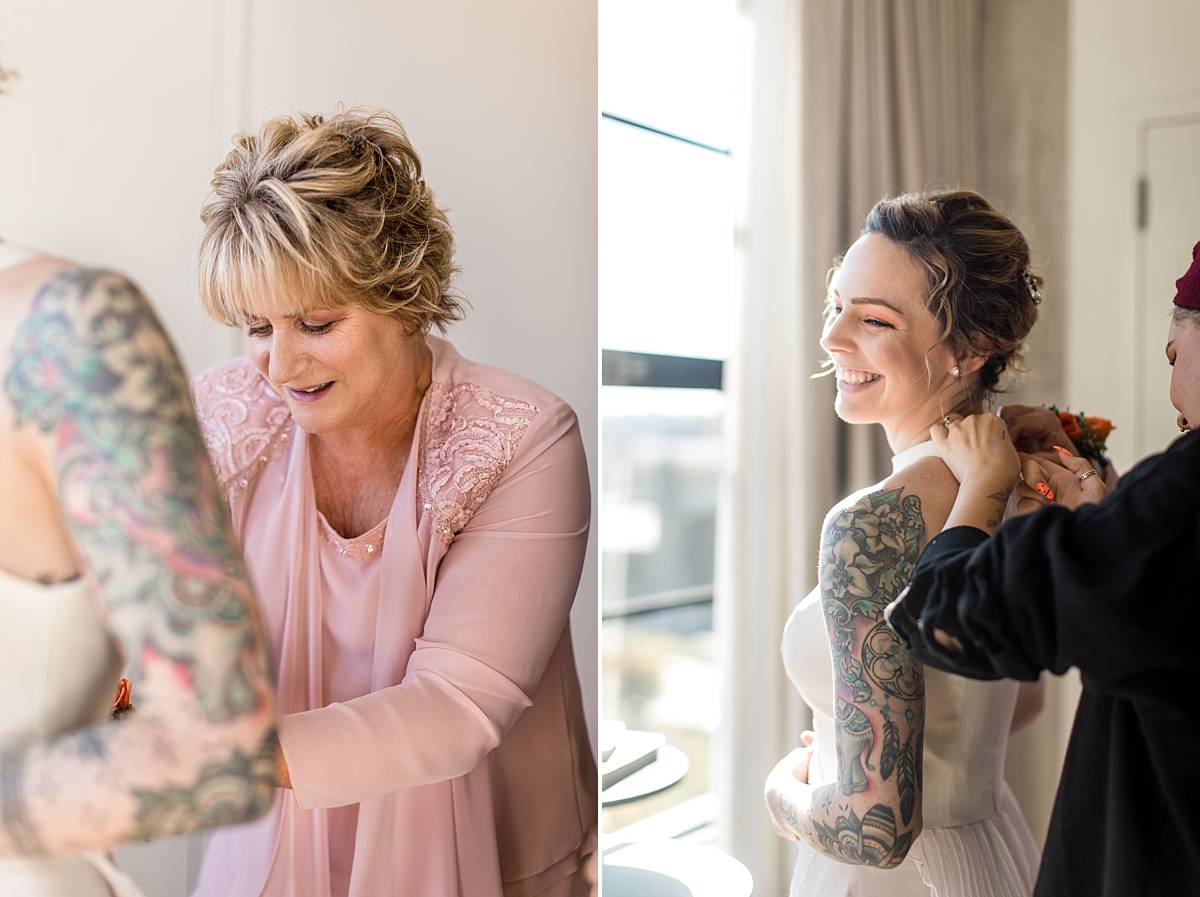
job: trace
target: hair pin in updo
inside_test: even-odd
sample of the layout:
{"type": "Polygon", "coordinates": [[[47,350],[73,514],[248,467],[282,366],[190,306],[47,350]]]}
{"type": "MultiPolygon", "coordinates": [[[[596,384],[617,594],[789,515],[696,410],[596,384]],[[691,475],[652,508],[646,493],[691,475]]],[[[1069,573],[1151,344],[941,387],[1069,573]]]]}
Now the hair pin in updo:
{"type": "Polygon", "coordinates": [[[1026,269],[1020,274],[1034,304],[1040,304],[1043,297],[1034,276],[1026,269]]]}

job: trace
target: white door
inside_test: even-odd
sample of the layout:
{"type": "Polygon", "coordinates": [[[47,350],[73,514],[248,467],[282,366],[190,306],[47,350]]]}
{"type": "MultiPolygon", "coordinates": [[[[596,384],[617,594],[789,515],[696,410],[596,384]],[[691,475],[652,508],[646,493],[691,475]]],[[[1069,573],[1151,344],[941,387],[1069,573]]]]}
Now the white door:
{"type": "Polygon", "coordinates": [[[1177,412],[1168,401],[1170,374],[1164,351],[1176,281],[1189,266],[1192,248],[1200,239],[1200,119],[1200,114],[1147,119],[1142,124],[1143,149],[1142,230],[1138,255],[1139,297],[1136,372],[1137,377],[1134,446],[1137,458],[1159,451],[1180,434],[1176,425],[1177,412]]]}

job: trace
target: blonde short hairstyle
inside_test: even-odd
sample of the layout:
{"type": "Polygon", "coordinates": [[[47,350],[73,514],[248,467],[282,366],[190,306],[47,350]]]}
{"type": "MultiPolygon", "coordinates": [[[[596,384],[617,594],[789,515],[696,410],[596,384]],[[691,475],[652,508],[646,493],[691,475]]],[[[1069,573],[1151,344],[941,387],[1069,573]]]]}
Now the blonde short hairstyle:
{"type": "Polygon", "coordinates": [[[464,301],[451,290],[453,239],[448,221],[422,178],[421,163],[398,118],[386,112],[351,109],[325,119],[317,114],[269,119],[256,133],[243,133],[234,138],[234,148],[214,172],[213,189],[200,214],[205,228],[199,255],[199,281],[202,306],[214,318],[233,327],[267,315],[302,314],[314,308],[337,308],[353,303],[399,319],[415,334],[462,318],[464,301]]]}

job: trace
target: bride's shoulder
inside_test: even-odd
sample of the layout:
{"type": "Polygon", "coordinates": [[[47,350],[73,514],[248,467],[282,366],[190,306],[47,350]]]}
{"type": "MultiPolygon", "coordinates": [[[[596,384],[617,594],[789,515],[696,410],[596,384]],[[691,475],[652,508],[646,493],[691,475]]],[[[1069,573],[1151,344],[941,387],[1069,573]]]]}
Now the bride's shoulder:
{"type": "Polygon", "coordinates": [[[902,489],[911,494],[916,493],[923,494],[927,500],[935,502],[946,501],[952,504],[958,490],[958,481],[939,456],[929,456],[917,460],[883,480],[876,488],[882,490],[902,489]]]}
{"type": "Polygon", "coordinates": [[[877,483],[853,493],[834,506],[825,520],[824,529],[827,539],[831,532],[840,532],[859,523],[864,517],[868,526],[881,515],[892,520],[894,526],[902,521],[904,529],[914,536],[919,532],[921,545],[943,527],[957,494],[958,482],[939,457],[927,457],[914,462],[877,483]]]}

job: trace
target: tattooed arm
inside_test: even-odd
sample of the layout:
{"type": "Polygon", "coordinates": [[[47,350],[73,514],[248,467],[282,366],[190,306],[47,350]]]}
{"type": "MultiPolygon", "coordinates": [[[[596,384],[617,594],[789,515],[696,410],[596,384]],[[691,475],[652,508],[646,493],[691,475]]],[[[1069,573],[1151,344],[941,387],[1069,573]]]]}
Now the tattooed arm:
{"type": "Polygon", "coordinates": [[[274,795],[274,705],[264,644],[245,570],[197,427],[180,363],[147,301],[129,281],[104,271],[59,270],[24,304],[8,303],[20,317],[9,346],[0,341],[0,416],[30,448],[30,476],[43,478],[48,503],[57,501],[57,532],[95,587],[104,619],[136,684],[136,711],[117,721],[32,742],[0,754],[0,854],[74,851],[246,820],[264,813],[274,795]]]}
{"type": "MultiPolygon", "coordinates": [[[[923,489],[921,493],[945,493],[954,487],[948,472],[937,461],[920,463],[925,473],[914,478],[904,472],[874,491],[832,512],[824,524],[820,563],[821,593],[834,671],[834,703],[837,782],[814,788],[777,768],[767,789],[777,828],[836,859],[853,864],[890,868],[901,863],[922,827],[921,801],[924,704],[923,671],[883,620],[883,609],[904,586],[925,542],[929,527],[915,481],[941,488],[923,489]]],[[[944,518],[951,494],[934,502],[935,512],[944,518]]]]}

